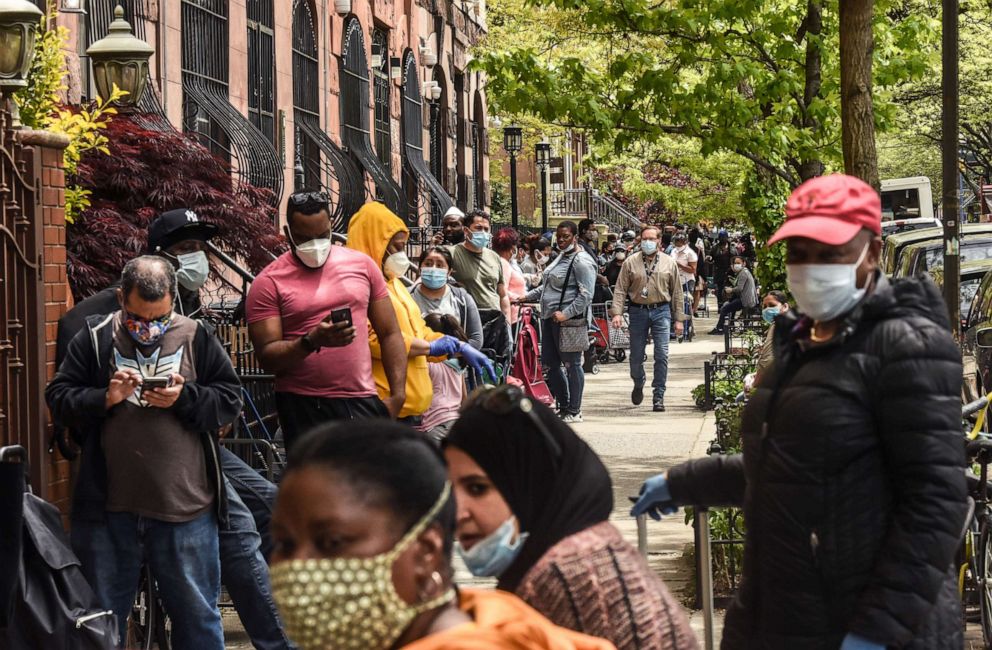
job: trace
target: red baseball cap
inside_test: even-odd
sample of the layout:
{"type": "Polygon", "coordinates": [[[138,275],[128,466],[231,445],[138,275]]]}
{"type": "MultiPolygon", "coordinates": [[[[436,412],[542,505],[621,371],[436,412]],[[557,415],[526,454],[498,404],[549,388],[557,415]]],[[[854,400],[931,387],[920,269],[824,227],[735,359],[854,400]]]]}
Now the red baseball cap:
{"type": "Polygon", "coordinates": [[[785,207],[786,218],[784,223],[768,242],[768,246],[788,238],[807,238],[829,245],[839,245],[849,242],[862,229],[868,229],[877,235],[881,235],[881,206],[879,194],[869,185],[860,179],[841,173],[814,178],[797,187],[790,196],[785,207]]]}

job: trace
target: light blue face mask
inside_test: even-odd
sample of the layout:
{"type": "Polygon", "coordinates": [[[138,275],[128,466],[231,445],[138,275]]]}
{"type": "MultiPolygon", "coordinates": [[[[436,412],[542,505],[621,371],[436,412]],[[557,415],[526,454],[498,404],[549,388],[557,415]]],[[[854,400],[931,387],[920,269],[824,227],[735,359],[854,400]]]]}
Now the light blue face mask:
{"type": "Polygon", "coordinates": [[[447,283],[448,273],[445,269],[431,267],[421,268],[421,279],[424,285],[428,288],[434,290],[442,288],[447,283]]]}
{"type": "Polygon", "coordinates": [[[762,310],[762,317],[764,321],[771,324],[781,311],[781,306],[778,307],[767,307],[762,310]]]}
{"type": "Polygon", "coordinates": [[[642,252],[647,255],[652,255],[656,253],[658,248],[658,242],[655,240],[643,240],[640,245],[642,252]]]}
{"type": "Polygon", "coordinates": [[[470,241],[476,247],[482,249],[487,248],[491,240],[491,233],[483,231],[472,231],[470,241]]]}
{"type": "Polygon", "coordinates": [[[516,531],[515,518],[511,516],[492,533],[480,541],[468,551],[464,550],[457,541],[455,545],[457,551],[472,574],[477,577],[498,577],[514,562],[528,536],[528,533],[521,533],[515,542],[512,541],[516,531]]]}

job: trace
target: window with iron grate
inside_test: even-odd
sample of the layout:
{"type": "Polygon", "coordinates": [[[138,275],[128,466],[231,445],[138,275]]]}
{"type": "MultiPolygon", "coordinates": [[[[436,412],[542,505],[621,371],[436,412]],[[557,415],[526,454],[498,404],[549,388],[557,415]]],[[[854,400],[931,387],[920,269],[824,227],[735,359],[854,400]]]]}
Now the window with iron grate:
{"type": "Polygon", "coordinates": [[[247,0],[248,95],[248,107],[249,119],[264,135],[269,141],[275,143],[274,30],[273,0],[247,0]]]}
{"type": "MultiPolygon", "coordinates": [[[[292,46],[293,52],[293,77],[294,119],[298,123],[304,120],[310,120],[312,124],[319,124],[319,66],[316,31],[313,20],[314,12],[310,0],[295,0],[293,11],[292,46]]],[[[315,190],[321,187],[321,155],[317,144],[297,126],[295,130],[294,161],[296,190],[315,190]]]]}
{"type": "Polygon", "coordinates": [[[379,57],[378,66],[373,62],[375,118],[375,147],[377,156],[386,171],[391,173],[392,167],[392,150],[390,100],[390,54],[388,44],[388,34],[384,29],[376,27],[373,33],[372,48],[373,58],[379,57]]]}
{"type": "Polygon", "coordinates": [[[202,89],[208,96],[228,98],[229,92],[229,77],[228,0],[182,0],[181,5],[183,100],[183,125],[184,131],[195,136],[199,142],[229,163],[231,159],[231,147],[224,129],[197,102],[189,88],[202,89]]]}

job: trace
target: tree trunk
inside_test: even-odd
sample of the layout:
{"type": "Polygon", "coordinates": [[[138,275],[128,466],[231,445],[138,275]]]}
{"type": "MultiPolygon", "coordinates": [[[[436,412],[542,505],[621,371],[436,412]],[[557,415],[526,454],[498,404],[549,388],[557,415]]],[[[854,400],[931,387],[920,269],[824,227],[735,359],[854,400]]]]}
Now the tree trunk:
{"type": "MultiPolygon", "coordinates": [[[[811,132],[817,130],[819,126],[818,122],[809,111],[809,107],[814,100],[820,97],[822,84],[822,63],[821,46],[819,40],[823,28],[822,0],[808,0],[807,13],[804,23],[806,44],[805,61],[805,83],[803,101],[803,127],[811,132]]],[[[802,182],[823,174],[824,168],[823,161],[816,159],[802,160],[799,169],[800,178],[802,182]]]]}
{"type": "Polygon", "coordinates": [[[880,185],[875,137],[874,116],[872,98],[872,74],[873,40],[872,28],[873,0],[839,0],[842,140],[845,173],[860,178],[878,190],[880,185]]]}

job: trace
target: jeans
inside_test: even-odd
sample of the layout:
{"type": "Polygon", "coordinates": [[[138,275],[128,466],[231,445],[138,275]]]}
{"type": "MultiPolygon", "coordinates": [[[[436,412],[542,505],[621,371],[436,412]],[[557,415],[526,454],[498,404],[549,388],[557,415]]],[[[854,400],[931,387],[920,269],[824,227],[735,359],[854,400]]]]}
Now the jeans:
{"type": "Polygon", "coordinates": [[[271,550],[271,538],[268,531],[272,508],[277,492],[276,486],[266,480],[234,454],[222,446],[220,456],[227,491],[229,526],[221,529],[219,538],[222,581],[255,648],[259,650],[283,649],[292,647],[284,633],[272,595],[266,558],[271,550]]]}
{"type": "Polygon", "coordinates": [[[637,387],[643,386],[646,381],[644,366],[645,355],[648,333],[652,335],[654,347],[654,362],[652,387],[654,401],[661,401],[664,397],[667,381],[669,340],[672,322],[670,305],[665,304],[651,309],[645,309],[631,304],[629,310],[629,327],[630,349],[629,357],[630,375],[637,387]]]}
{"type": "Polygon", "coordinates": [[[291,451],[297,440],[312,429],[330,422],[337,421],[376,418],[389,418],[389,411],[378,396],[347,398],[330,398],[302,395],[289,392],[277,392],[275,396],[277,410],[287,452],[291,451]]]}
{"type": "Polygon", "coordinates": [[[735,297],[724,303],[720,308],[719,317],[716,328],[722,330],[724,326],[727,317],[732,317],[735,313],[743,308],[743,305],[740,299],[735,297]]]}
{"type": "Polygon", "coordinates": [[[558,344],[560,331],[560,325],[552,319],[545,319],[542,326],[543,336],[541,351],[541,361],[548,374],[548,387],[564,414],[578,414],[581,410],[581,405],[584,388],[583,352],[565,353],[560,352],[558,344]]]}
{"type": "Polygon", "coordinates": [[[82,565],[83,572],[104,608],[113,610],[119,621],[121,645],[126,639],[127,620],[135,598],[142,564],[147,563],[156,582],[165,608],[173,622],[171,640],[175,650],[223,650],[225,646],[218,602],[221,581],[218,542],[218,526],[215,512],[213,507],[196,519],[181,523],[169,523],[129,513],[106,512],[104,522],[74,521],[71,533],[72,546],[82,565]]]}

